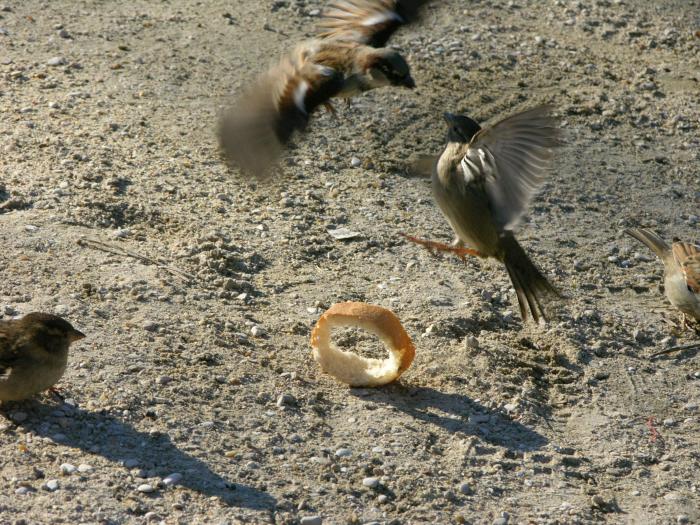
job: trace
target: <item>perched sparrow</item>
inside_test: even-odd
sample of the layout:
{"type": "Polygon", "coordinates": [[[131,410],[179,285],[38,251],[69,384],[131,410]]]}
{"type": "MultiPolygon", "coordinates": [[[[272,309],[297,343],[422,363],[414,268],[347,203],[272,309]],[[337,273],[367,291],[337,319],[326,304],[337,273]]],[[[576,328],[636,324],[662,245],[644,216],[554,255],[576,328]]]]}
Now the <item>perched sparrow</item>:
{"type": "Polygon", "coordinates": [[[336,0],[329,5],[323,16],[318,37],[300,44],[267,73],[220,119],[218,132],[220,144],[227,161],[260,178],[265,177],[276,162],[295,131],[300,131],[305,129],[314,110],[321,105],[334,112],[330,102],[331,98],[349,98],[368,90],[385,86],[416,87],[407,62],[397,51],[384,47],[392,34],[402,25],[415,20],[421,6],[430,0],[336,0]]]}
{"type": "Polygon", "coordinates": [[[665,267],[665,277],[664,281],[665,293],[671,304],[681,311],[683,315],[683,324],[688,327],[688,317],[700,323],[700,246],[683,242],[674,242],[672,246],[668,244],[654,232],[647,229],[626,229],[625,233],[633,237],[647,246],[661,259],[665,267]]]}
{"type": "Polygon", "coordinates": [[[31,313],[18,320],[0,321],[0,401],[12,401],[25,399],[37,393],[50,388],[60,379],[66,369],[69,345],[85,337],[83,333],[73,328],[71,324],[57,316],[44,313],[31,313]]]}
{"type": "Polygon", "coordinates": [[[434,197],[457,236],[452,247],[439,243],[408,238],[432,249],[451,251],[461,256],[467,254],[494,258],[504,263],[516,292],[522,317],[527,320],[528,310],[535,321],[546,318],[542,303],[545,296],[559,297],[558,293],[533,263],[513,235],[513,229],[517,226],[534,194],[544,181],[551,166],[554,148],[561,145],[560,129],[548,106],[542,106],[514,115],[484,130],[472,118],[446,113],[444,117],[449,127],[448,142],[433,171],[432,184],[434,197]],[[470,248],[460,248],[465,244],[470,248]]]}

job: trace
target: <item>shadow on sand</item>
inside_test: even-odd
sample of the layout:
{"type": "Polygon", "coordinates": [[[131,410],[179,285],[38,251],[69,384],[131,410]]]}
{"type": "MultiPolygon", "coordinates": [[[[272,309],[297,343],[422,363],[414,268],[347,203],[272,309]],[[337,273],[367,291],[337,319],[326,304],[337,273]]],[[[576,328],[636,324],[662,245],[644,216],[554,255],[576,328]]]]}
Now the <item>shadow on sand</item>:
{"type": "Polygon", "coordinates": [[[428,387],[407,387],[399,384],[380,390],[364,390],[351,391],[356,396],[377,403],[390,405],[416,419],[442,428],[451,433],[459,433],[476,436],[490,444],[521,452],[538,450],[549,442],[545,437],[522,424],[512,420],[499,412],[487,408],[464,395],[444,393],[428,387]]]}
{"type": "Polygon", "coordinates": [[[44,404],[34,401],[22,404],[22,410],[29,413],[29,418],[20,423],[19,427],[43,437],[47,437],[62,445],[78,448],[88,453],[99,455],[110,461],[121,463],[128,462],[154,476],[164,477],[177,472],[183,476],[180,485],[210,497],[215,496],[228,505],[258,510],[273,510],[277,501],[267,493],[248,486],[228,481],[216,473],[204,462],[185,453],[177,448],[166,434],[140,432],[110,415],[88,411],[66,404],[57,405],[50,403],[44,404]]]}

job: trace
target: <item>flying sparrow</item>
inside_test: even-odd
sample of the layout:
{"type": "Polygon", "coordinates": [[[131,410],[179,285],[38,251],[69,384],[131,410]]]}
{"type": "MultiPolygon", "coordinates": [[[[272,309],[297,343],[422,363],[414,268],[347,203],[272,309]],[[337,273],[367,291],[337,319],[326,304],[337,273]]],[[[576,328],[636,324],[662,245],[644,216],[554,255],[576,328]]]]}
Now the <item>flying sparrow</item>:
{"type": "Polygon", "coordinates": [[[331,98],[350,98],[369,90],[385,86],[416,87],[407,62],[396,50],[384,47],[393,33],[402,25],[416,20],[421,6],[430,0],[337,0],[330,3],[323,15],[317,37],[301,44],[258,80],[220,120],[218,131],[220,146],[228,162],[259,178],[265,177],[279,158],[294,133],[305,129],[314,110],[321,105],[334,113],[331,98]]]}
{"type": "Polygon", "coordinates": [[[626,229],[624,232],[646,245],[661,259],[665,267],[665,276],[664,283],[665,293],[672,305],[682,312],[684,326],[689,327],[688,318],[700,323],[700,246],[684,242],[674,242],[671,246],[654,232],[648,229],[626,229]]]}
{"type": "Polygon", "coordinates": [[[555,298],[561,296],[533,263],[514,236],[513,229],[518,225],[535,193],[542,184],[551,168],[554,148],[562,145],[560,129],[548,106],[541,106],[509,117],[488,128],[483,128],[469,117],[445,113],[444,118],[449,128],[447,144],[433,169],[432,184],[434,198],[456,234],[453,246],[407,237],[413,241],[433,249],[453,252],[460,256],[475,255],[484,258],[494,258],[504,263],[516,292],[522,319],[527,320],[529,311],[536,323],[547,318],[541,301],[548,296],[555,298]]]}
{"type": "Polygon", "coordinates": [[[69,345],[85,337],[83,333],[75,329],[71,324],[60,317],[44,313],[31,313],[18,320],[0,321],[0,401],[13,401],[25,399],[37,393],[51,388],[61,377],[66,369],[69,345]]]}

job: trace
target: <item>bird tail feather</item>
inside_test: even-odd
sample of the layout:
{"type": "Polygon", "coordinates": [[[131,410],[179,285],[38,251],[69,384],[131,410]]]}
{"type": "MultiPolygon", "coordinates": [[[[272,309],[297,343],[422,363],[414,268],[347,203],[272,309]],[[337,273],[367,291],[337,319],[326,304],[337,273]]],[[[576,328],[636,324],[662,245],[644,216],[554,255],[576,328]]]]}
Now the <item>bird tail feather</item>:
{"type": "Polygon", "coordinates": [[[546,321],[547,317],[543,305],[543,300],[548,297],[553,298],[562,298],[560,294],[535,265],[512,234],[508,233],[501,238],[501,246],[503,250],[503,260],[517,295],[521,315],[524,321],[528,319],[528,311],[535,322],[539,323],[540,319],[546,321]]]}
{"type": "Polygon", "coordinates": [[[660,236],[653,231],[648,229],[625,229],[623,232],[631,236],[644,244],[654,252],[659,258],[663,260],[667,257],[671,250],[671,248],[668,243],[663,240],[660,236]]]}

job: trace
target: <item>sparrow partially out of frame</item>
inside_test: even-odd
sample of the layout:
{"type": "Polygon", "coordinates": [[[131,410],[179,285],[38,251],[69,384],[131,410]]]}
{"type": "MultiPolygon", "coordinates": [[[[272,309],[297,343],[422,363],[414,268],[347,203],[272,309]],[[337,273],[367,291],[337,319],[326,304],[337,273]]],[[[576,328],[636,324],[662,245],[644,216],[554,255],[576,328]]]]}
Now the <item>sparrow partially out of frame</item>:
{"type": "Polygon", "coordinates": [[[18,320],[0,321],[0,401],[16,401],[25,399],[50,388],[61,378],[66,369],[69,346],[74,342],[84,338],[84,334],[76,329],[68,322],[60,317],[44,313],[31,313],[18,320]]]}
{"type": "Polygon", "coordinates": [[[227,162],[258,178],[265,178],[279,159],[294,133],[305,129],[314,110],[321,105],[334,112],[329,100],[333,98],[349,98],[366,91],[385,86],[416,87],[406,60],[397,50],[384,47],[391,36],[400,26],[416,20],[420,9],[429,0],[337,0],[330,3],[324,12],[316,38],[300,44],[245,92],[232,108],[226,111],[219,122],[218,134],[220,145],[227,162]]]}
{"type": "Polygon", "coordinates": [[[683,313],[683,327],[689,327],[689,319],[700,323],[700,246],[685,242],[674,242],[671,246],[652,230],[646,229],[626,229],[624,232],[641,242],[653,251],[663,263],[665,268],[664,288],[666,296],[672,305],[683,313]]]}
{"type": "Polygon", "coordinates": [[[562,145],[560,126],[549,106],[540,106],[509,117],[488,128],[483,128],[469,117],[445,113],[444,118],[448,126],[448,142],[433,170],[432,185],[434,198],[456,234],[456,239],[452,246],[413,238],[408,238],[431,249],[453,252],[459,256],[470,255],[496,259],[505,265],[516,293],[522,318],[526,320],[529,313],[535,322],[546,319],[543,300],[560,297],[558,292],[530,259],[515,237],[513,231],[518,226],[531,200],[550,172],[555,148],[562,145]]]}

